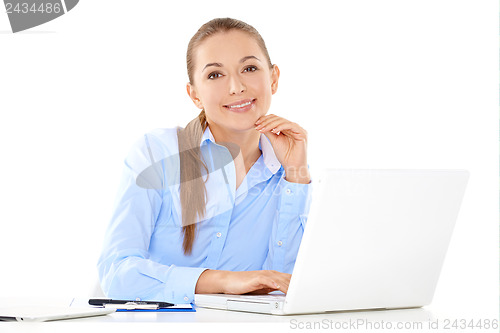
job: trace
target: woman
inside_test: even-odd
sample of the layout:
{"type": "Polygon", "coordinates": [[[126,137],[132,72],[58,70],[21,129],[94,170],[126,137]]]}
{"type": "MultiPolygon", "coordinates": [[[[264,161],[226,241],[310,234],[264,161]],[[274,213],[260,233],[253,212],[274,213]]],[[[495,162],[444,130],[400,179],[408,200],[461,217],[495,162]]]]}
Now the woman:
{"type": "Polygon", "coordinates": [[[307,133],[302,127],[279,116],[268,114],[272,96],[277,90],[280,71],[277,66],[272,64],[263,39],[255,29],[244,22],[227,18],[213,20],[204,24],[192,38],[187,51],[188,84],[187,92],[194,103],[202,112],[183,129],[158,129],[146,134],[131,150],[125,161],[125,168],[112,219],[107,231],[98,267],[102,287],[107,296],[116,298],[162,300],[174,303],[188,303],[193,301],[195,293],[226,293],[230,294],[263,293],[279,290],[286,294],[310,205],[311,181],[307,163],[307,133]]]}

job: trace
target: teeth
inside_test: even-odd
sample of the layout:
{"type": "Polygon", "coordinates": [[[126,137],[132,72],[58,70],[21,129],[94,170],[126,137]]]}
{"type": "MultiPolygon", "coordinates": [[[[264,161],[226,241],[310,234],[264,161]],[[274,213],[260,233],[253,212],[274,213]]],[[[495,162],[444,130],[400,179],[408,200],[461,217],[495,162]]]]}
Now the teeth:
{"type": "Polygon", "coordinates": [[[228,106],[230,108],[239,108],[244,107],[251,104],[252,103],[251,101],[243,104],[238,105],[228,106]]]}

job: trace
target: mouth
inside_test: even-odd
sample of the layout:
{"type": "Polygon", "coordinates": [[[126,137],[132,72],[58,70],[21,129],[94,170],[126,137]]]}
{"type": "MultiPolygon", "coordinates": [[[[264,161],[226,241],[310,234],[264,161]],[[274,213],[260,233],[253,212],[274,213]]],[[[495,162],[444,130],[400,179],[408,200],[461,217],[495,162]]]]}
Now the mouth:
{"type": "Polygon", "coordinates": [[[256,99],[244,99],[246,100],[241,100],[227,105],[223,105],[223,107],[235,112],[244,112],[250,110],[255,104],[256,99]]]}

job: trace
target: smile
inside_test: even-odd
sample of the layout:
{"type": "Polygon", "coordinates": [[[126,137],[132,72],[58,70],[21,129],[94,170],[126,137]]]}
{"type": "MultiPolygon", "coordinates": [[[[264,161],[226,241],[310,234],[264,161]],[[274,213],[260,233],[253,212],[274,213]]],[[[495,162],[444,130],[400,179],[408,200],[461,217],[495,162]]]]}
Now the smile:
{"type": "Polygon", "coordinates": [[[242,104],[230,106],[227,107],[231,108],[240,108],[251,104],[251,101],[243,104],[242,104]]]}
{"type": "Polygon", "coordinates": [[[247,99],[249,100],[244,100],[233,103],[228,105],[224,105],[224,107],[230,109],[228,110],[242,112],[249,110],[255,104],[255,100],[257,99],[250,99],[252,100],[247,99]]]}

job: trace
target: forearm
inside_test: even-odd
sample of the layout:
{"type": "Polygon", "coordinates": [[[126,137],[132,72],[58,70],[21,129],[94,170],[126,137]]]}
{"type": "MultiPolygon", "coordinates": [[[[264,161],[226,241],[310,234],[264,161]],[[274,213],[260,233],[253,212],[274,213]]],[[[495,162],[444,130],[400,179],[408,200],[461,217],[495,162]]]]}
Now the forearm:
{"type": "Polygon", "coordinates": [[[287,174],[286,175],[285,179],[289,182],[293,183],[308,184],[311,182],[311,179],[309,174],[305,175],[301,175],[287,174]]]}
{"type": "Polygon", "coordinates": [[[228,272],[220,270],[205,270],[198,279],[195,289],[195,293],[200,294],[224,293],[224,282],[228,272]]]}
{"type": "Polygon", "coordinates": [[[177,304],[180,303],[188,303],[194,300],[195,285],[200,275],[207,268],[167,266],[139,256],[139,254],[126,256],[124,252],[112,254],[108,257],[102,257],[98,264],[100,278],[104,293],[110,298],[125,299],[158,300],[177,304]]]}
{"type": "Polygon", "coordinates": [[[299,168],[286,168],[285,171],[285,179],[289,182],[294,183],[309,184],[311,180],[309,170],[307,166],[299,168]]]}

